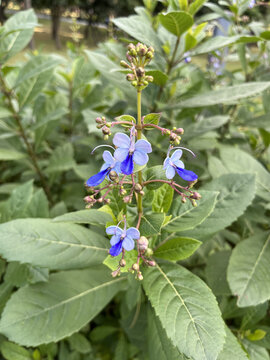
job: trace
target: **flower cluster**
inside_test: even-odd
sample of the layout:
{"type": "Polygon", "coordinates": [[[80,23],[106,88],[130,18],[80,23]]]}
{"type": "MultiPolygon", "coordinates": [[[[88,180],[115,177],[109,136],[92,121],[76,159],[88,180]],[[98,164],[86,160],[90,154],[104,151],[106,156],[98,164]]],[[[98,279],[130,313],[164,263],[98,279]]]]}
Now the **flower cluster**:
{"type": "MultiPolygon", "coordinates": [[[[116,125],[127,126],[129,133],[117,132],[114,136],[112,141],[113,145],[99,145],[93,151],[103,146],[110,147],[113,151],[104,150],[103,155],[104,163],[98,173],[90,177],[86,182],[86,188],[92,194],[85,196],[86,207],[90,208],[96,203],[110,204],[110,192],[117,189],[124,202],[129,205],[135,198],[138,211],[138,218],[136,227],[127,227],[126,211],[122,216],[122,220],[116,225],[107,226],[106,233],[112,236],[110,240],[111,247],[109,252],[112,257],[122,255],[118,267],[111,275],[116,276],[120,274],[121,267],[126,266],[125,251],[132,251],[135,247],[135,241],[137,246],[137,260],[129,270],[136,273],[136,278],[142,281],[142,274],[140,270],[140,263],[150,266],[155,266],[155,262],[151,258],[152,251],[149,247],[148,239],[140,234],[140,227],[143,211],[143,203],[144,189],[149,184],[157,182],[167,184],[180,196],[183,203],[189,200],[193,206],[197,206],[196,201],[200,199],[200,195],[191,189],[199,177],[193,171],[187,170],[181,158],[184,149],[194,155],[192,151],[184,147],[174,146],[179,144],[184,130],[180,128],[167,129],[161,127],[156,123],[147,123],[147,117],[142,117],[139,110],[137,124],[117,119],[113,122],[107,122],[104,117],[96,119],[97,126],[103,133],[106,140],[111,133],[110,128],[116,125]],[[148,163],[152,148],[150,142],[141,136],[145,127],[159,130],[161,134],[169,137],[169,145],[167,155],[163,163],[164,174],[167,179],[152,179],[144,180],[142,174],[142,167],[148,163]],[[176,175],[188,182],[187,186],[182,186],[173,180],[176,175]],[[124,228],[120,227],[120,223],[124,223],[124,228]],[[97,187],[104,182],[103,187],[97,187]]],[[[144,67],[153,57],[153,48],[140,44],[134,45],[130,43],[127,58],[131,65],[122,61],[121,65],[132,70],[132,74],[128,74],[128,80],[132,77],[133,85],[137,90],[138,96],[151,79],[145,75],[144,67]]]]}

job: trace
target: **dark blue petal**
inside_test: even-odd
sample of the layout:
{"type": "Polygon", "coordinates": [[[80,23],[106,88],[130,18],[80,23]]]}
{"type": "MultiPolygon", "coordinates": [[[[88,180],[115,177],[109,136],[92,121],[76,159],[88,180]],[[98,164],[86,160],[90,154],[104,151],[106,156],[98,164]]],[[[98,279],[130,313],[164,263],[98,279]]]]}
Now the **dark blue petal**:
{"type": "Polygon", "coordinates": [[[122,249],[122,242],[120,239],[120,241],[111,247],[109,253],[111,253],[109,254],[113,256],[117,256],[121,253],[122,249]]]}
{"type": "Polygon", "coordinates": [[[126,175],[128,175],[132,174],[134,169],[133,158],[133,154],[128,154],[128,155],[124,161],[122,162],[121,163],[121,172],[126,175]]]}
{"type": "Polygon", "coordinates": [[[110,171],[110,168],[106,168],[105,170],[99,172],[98,174],[94,175],[87,180],[86,185],[90,187],[96,186],[102,183],[106,176],[110,171]]]}
{"type": "Polygon", "coordinates": [[[186,170],[182,168],[176,167],[176,170],[179,176],[183,179],[187,181],[195,181],[198,177],[194,172],[187,170],[186,170]]]}

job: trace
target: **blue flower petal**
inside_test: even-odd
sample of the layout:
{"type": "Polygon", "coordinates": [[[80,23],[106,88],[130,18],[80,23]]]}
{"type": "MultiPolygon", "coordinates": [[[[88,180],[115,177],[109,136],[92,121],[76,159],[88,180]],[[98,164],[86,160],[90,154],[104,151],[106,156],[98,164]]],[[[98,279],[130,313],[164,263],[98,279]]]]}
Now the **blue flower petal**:
{"type": "Polygon", "coordinates": [[[113,139],[113,144],[118,147],[125,148],[129,149],[130,145],[130,139],[126,134],[122,133],[116,133],[113,139]]]}
{"type": "Polygon", "coordinates": [[[121,162],[125,160],[129,153],[129,149],[123,148],[119,148],[115,150],[114,156],[116,160],[121,162]]]}
{"type": "Polygon", "coordinates": [[[163,167],[164,171],[168,166],[170,161],[170,157],[166,157],[165,161],[164,159],[163,167]]]}
{"type": "Polygon", "coordinates": [[[173,162],[175,166],[181,168],[185,168],[185,167],[184,163],[180,160],[176,160],[173,162]]]}
{"type": "Polygon", "coordinates": [[[152,151],[151,145],[147,140],[142,139],[138,140],[135,144],[135,149],[145,153],[151,153],[152,151]]]}
{"type": "Polygon", "coordinates": [[[132,239],[136,239],[136,240],[140,238],[140,234],[139,230],[134,227],[130,227],[132,228],[127,229],[126,234],[128,236],[132,238],[132,239]]]}
{"type": "Polygon", "coordinates": [[[117,235],[121,236],[123,232],[123,231],[120,227],[113,225],[106,228],[106,233],[109,235],[117,235]]]}
{"type": "Polygon", "coordinates": [[[109,251],[110,255],[114,256],[118,256],[121,253],[122,249],[122,241],[119,241],[118,243],[111,247],[109,251]]]}
{"type": "Polygon", "coordinates": [[[131,237],[127,236],[126,236],[123,241],[122,245],[125,250],[129,251],[133,249],[134,249],[135,243],[134,245],[134,241],[131,237]]]}
{"type": "Polygon", "coordinates": [[[113,168],[114,171],[119,175],[121,172],[120,165],[121,167],[121,162],[116,162],[113,168]]]}
{"type": "Polygon", "coordinates": [[[133,155],[133,159],[135,163],[141,166],[145,165],[148,161],[149,159],[148,155],[144,152],[137,150],[135,150],[133,155]]]}
{"type": "Polygon", "coordinates": [[[113,246],[119,242],[120,241],[120,237],[122,236],[118,235],[113,235],[111,239],[110,240],[110,244],[113,246]]]}
{"type": "Polygon", "coordinates": [[[198,177],[194,172],[180,168],[176,167],[176,170],[179,176],[183,179],[187,181],[195,181],[198,177]]]}
{"type": "Polygon", "coordinates": [[[121,163],[121,172],[126,175],[128,175],[132,174],[134,169],[133,158],[133,154],[128,154],[128,155],[125,160],[121,163]]]}
{"type": "Polygon", "coordinates": [[[179,149],[175,151],[174,152],[171,157],[171,160],[173,163],[181,158],[182,154],[182,150],[179,149]]]}
{"type": "Polygon", "coordinates": [[[90,187],[96,186],[102,183],[104,180],[106,176],[110,171],[110,168],[106,168],[106,169],[99,172],[98,174],[94,175],[87,180],[86,185],[90,187]]]}
{"type": "Polygon", "coordinates": [[[169,165],[168,164],[166,171],[166,176],[168,179],[172,179],[175,175],[175,168],[173,166],[169,165]]]}
{"type": "Polygon", "coordinates": [[[104,162],[109,164],[109,166],[114,164],[115,161],[111,153],[112,152],[110,152],[107,150],[103,152],[103,156],[104,162]]]}

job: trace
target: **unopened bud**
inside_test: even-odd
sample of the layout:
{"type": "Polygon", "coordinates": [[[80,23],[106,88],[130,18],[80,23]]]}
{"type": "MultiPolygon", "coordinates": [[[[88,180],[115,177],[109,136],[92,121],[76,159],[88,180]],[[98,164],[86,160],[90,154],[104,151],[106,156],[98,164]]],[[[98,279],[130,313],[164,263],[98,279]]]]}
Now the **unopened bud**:
{"type": "Polygon", "coordinates": [[[99,117],[97,117],[95,121],[97,122],[95,123],[102,124],[103,122],[103,120],[99,117]]]}
{"type": "Polygon", "coordinates": [[[151,45],[148,49],[148,52],[150,52],[154,53],[154,49],[151,45]]]}
{"type": "Polygon", "coordinates": [[[135,263],[132,265],[132,268],[133,270],[138,271],[139,269],[139,264],[135,263]]]}
{"type": "Polygon", "coordinates": [[[122,258],[119,262],[119,264],[121,267],[125,267],[126,265],[126,261],[122,258]]]}
{"type": "Polygon", "coordinates": [[[197,192],[194,192],[192,196],[191,197],[192,199],[199,200],[201,199],[201,195],[197,192]]]}
{"type": "Polygon", "coordinates": [[[85,209],[91,209],[93,205],[93,203],[91,204],[87,204],[85,207],[85,209]]]}
{"type": "Polygon", "coordinates": [[[100,124],[96,125],[97,130],[98,129],[101,129],[103,126],[103,124],[100,124]]]}
{"type": "Polygon", "coordinates": [[[156,266],[156,262],[153,260],[149,260],[148,259],[147,264],[152,267],[156,266]]]}
{"type": "Polygon", "coordinates": [[[182,138],[178,137],[174,140],[174,144],[176,145],[179,145],[180,143],[180,139],[182,138]]]}
{"type": "Polygon", "coordinates": [[[182,203],[186,203],[186,198],[184,197],[182,197],[181,201],[182,203]]]}
{"type": "Polygon", "coordinates": [[[138,85],[137,81],[132,81],[131,84],[132,86],[136,87],[138,85]]]}
{"type": "Polygon", "coordinates": [[[108,140],[109,139],[109,135],[104,135],[103,138],[104,140],[108,140]]]}
{"type": "Polygon", "coordinates": [[[137,274],[137,278],[140,282],[141,281],[143,280],[143,276],[141,272],[139,271],[137,274]]]}
{"type": "Polygon", "coordinates": [[[123,199],[124,203],[129,203],[131,200],[130,196],[125,196],[123,199]]]}
{"type": "Polygon", "coordinates": [[[141,236],[138,241],[138,250],[143,251],[147,250],[148,246],[148,242],[149,243],[147,238],[145,236],[141,236]]]}
{"type": "Polygon", "coordinates": [[[112,124],[111,122],[107,122],[106,125],[106,126],[110,128],[112,124]]]}
{"type": "Polygon", "coordinates": [[[139,50],[138,52],[140,56],[143,56],[147,53],[148,49],[146,45],[142,45],[139,50]]]}
{"type": "Polygon", "coordinates": [[[104,135],[110,135],[111,134],[110,130],[107,126],[103,126],[102,131],[104,135]]]}
{"type": "Polygon", "coordinates": [[[115,278],[116,277],[120,275],[120,269],[118,269],[116,270],[111,273],[111,276],[115,278]]]}
{"type": "Polygon", "coordinates": [[[140,67],[136,70],[137,77],[138,76],[140,78],[144,76],[145,75],[145,71],[144,68],[140,67]]]}
{"type": "Polygon", "coordinates": [[[131,57],[136,57],[137,56],[137,52],[135,48],[130,50],[128,51],[130,52],[128,52],[131,57]]]}
{"type": "Polygon", "coordinates": [[[197,179],[188,183],[188,188],[192,188],[197,182],[198,180],[197,179]]]}
{"type": "Polygon", "coordinates": [[[124,189],[120,189],[119,191],[120,195],[125,195],[126,194],[126,190],[124,189]]]}
{"type": "Polygon", "coordinates": [[[133,60],[130,54],[129,53],[128,51],[126,54],[126,58],[131,64],[133,60]]]}
{"type": "Polygon", "coordinates": [[[149,61],[150,60],[152,59],[154,55],[153,56],[153,52],[147,52],[146,57],[149,61]]]}
{"type": "Polygon", "coordinates": [[[184,134],[184,129],[183,128],[179,128],[175,130],[176,133],[180,135],[184,134]]]}
{"type": "Polygon", "coordinates": [[[142,190],[138,193],[142,196],[146,195],[144,194],[146,193],[142,190]]]}
{"type": "Polygon", "coordinates": [[[104,202],[104,204],[109,204],[111,201],[111,199],[105,199],[104,202]]]}
{"type": "Polygon", "coordinates": [[[135,45],[132,43],[131,43],[127,46],[128,50],[135,49],[135,45]]]}
{"type": "Polygon", "coordinates": [[[87,203],[93,203],[94,201],[94,199],[90,196],[86,196],[85,198],[84,196],[84,201],[87,203]]]}
{"type": "Polygon", "coordinates": [[[142,189],[142,185],[138,183],[136,183],[134,187],[135,192],[139,193],[142,189]]]}
{"type": "Polygon", "coordinates": [[[153,250],[151,248],[147,248],[147,250],[145,252],[145,256],[150,257],[153,255],[153,250]]]}
{"type": "Polygon", "coordinates": [[[147,86],[148,85],[148,81],[144,80],[143,83],[143,85],[147,86]]]}
{"type": "Polygon", "coordinates": [[[149,82],[153,82],[154,79],[153,76],[149,76],[149,75],[145,77],[145,80],[149,82]]]}
{"type": "Polygon", "coordinates": [[[121,61],[120,62],[120,66],[124,67],[125,68],[129,68],[129,65],[123,60],[121,61]]]}
{"type": "Polygon", "coordinates": [[[135,78],[134,74],[129,74],[131,73],[127,74],[126,79],[129,81],[134,81],[135,79],[135,78]]]}
{"type": "Polygon", "coordinates": [[[177,139],[177,135],[173,132],[171,132],[170,135],[170,139],[171,141],[175,141],[177,139]]]}
{"type": "Polygon", "coordinates": [[[197,207],[197,202],[193,199],[191,200],[192,204],[193,207],[197,207]]]}
{"type": "Polygon", "coordinates": [[[103,198],[102,197],[98,199],[97,202],[102,203],[103,202],[103,198]]]}
{"type": "Polygon", "coordinates": [[[112,170],[109,174],[109,178],[113,181],[116,181],[114,180],[118,179],[118,173],[117,175],[116,171],[112,170]]]}

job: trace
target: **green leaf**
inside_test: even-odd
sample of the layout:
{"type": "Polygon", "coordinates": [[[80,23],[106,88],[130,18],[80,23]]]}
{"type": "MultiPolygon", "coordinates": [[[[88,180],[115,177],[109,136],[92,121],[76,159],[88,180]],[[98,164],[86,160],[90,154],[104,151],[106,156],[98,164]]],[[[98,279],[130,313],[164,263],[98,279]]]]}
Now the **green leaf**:
{"type": "Polygon", "coordinates": [[[256,329],[253,333],[249,331],[247,335],[246,333],[246,338],[251,341],[257,341],[261,340],[265,337],[266,333],[264,330],[260,329],[256,329]]]}
{"type": "Polygon", "coordinates": [[[70,345],[71,349],[83,354],[86,354],[90,352],[91,350],[91,345],[90,343],[85,336],[80,333],[76,333],[67,339],[70,345]]]}
{"type": "Polygon", "coordinates": [[[156,248],[154,252],[154,256],[160,258],[167,260],[174,261],[179,261],[187,258],[191,256],[197,249],[201,244],[201,242],[195,239],[183,237],[179,237],[168,240],[164,244],[160,245],[156,248]]]}
{"type": "Polygon", "coordinates": [[[260,33],[260,37],[266,40],[270,40],[270,31],[268,30],[266,31],[262,31],[264,32],[260,33]]]}
{"type": "Polygon", "coordinates": [[[14,286],[19,287],[23,286],[29,283],[29,284],[33,284],[37,282],[47,282],[48,280],[49,274],[48,269],[44,268],[35,267],[28,264],[21,264],[17,262],[10,262],[7,267],[6,273],[5,276],[5,281],[9,283],[14,286]]]}
{"type": "Polygon", "coordinates": [[[27,346],[35,346],[58,341],[78,331],[99,313],[122,287],[125,283],[125,278],[112,279],[106,268],[100,266],[94,269],[79,270],[75,271],[61,272],[51,275],[48,283],[43,283],[27,286],[20,289],[12,295],[5,308],[0,323],[0,332],[16,343],[27,346]],[[46,326],[37,326],[37,324],[46,324],[46,326]]]}
{"type": "Polygon", "coordinates": [[[185,141],[203,134],[214,130],[222,126],[228,122],[230,118],[228,115],[218,115],[216,116],[208,117],[204,118],[199,121],[195,123],[193,123],[185,127],[185,141]]]}
{"type": "Polygon", "coordinates": [[[241,326],[241,330],[249,329],[254,326],[258,324],[261,320],[267,316],[268,307],[268,303],[267,301],[264,303],[256,306],[252,306],[244,309],[244,316],[242,317],[241,326]]]}
{"type": "Polygon", "coordinates": [[[20,108],[28,104],[34,100],[39,94],[45,86],[50,80],[52,75],[55,68],[59,63],[59,59],[56,59],[52,57],[44,56],[35,56],[26,63],[21,69],[18,76],[16,84],[16,90],[19,100],[20,108]]]}
{"type": "Polygon", "coordinates": [[[225,327],[226,333],[225,343],[222,350],[219,355],[218,354],[217,360],[230,360],[234,359],[241,360],[248,360],[248,356],[242,348],[235,336],[232,333],[227,326],[225,327]]]}
{"type": "Polygon", "coordinates": [[[245,339],[243,340],[243,344],[249,355],[249,360],[268,360],[270,359],[268,351],[262,347],[257,345],[252,342],[249,341],[245,339]]]}
{"type": "Polygon", "coordinates": [[[132,127],[135,123],[136,125],[136,120],[133,116],[129,115],[122,115],[115,118],[116,121],[125,121],[130,122],[130,125],[125,124],[121,124],[121,126],[126,127],[132,127]]]}
{"type": "Polygon", "coordinates": [[[220,150],[220,155],[223,165],[226,167],[227,171],[238,173],[246,173],[247,169],[248,172],[256,174],[256,184],[257,188],[256,190],[257,194],[263,198],[270,192],[270,175],[268,171],[253,157],[241,149],[229,147],[222,147],[220,150]]]}
{"type": "MultiPolygon", "coordinates": [[[[121,272],[127,272],[129,268],[131,268],[134,263],[136,263],[138,254],[136,250],[133,250],[125,252],[125,256],[126,266],[120,268],[121,272]]],[[[107,256],[103,262],[103,264],[113,271],[116,270],[119,265],[119,261],[121,260],[122,256],[122,254],[118,254],[120,255],[114,257],[110,255],[107,256]]]]}
{"type": "MultiPolygon", "coordinates": [[[[146,124],[152,124],[157,125],[159,124],[160,116],[161,118],[161,113],[150,113],[143,117],[143,123],[146,124]]],[[[144,128],[148,130],[153,129],[151,126],[147,126],[144,128]]]]}
{"type": "Polygon", "coordinates": [[[159,70],[148,70],[146,74],[147,75],[153,76],[154,80],[153,79],[153,83],[159,86],[165,86],[167,82],[168,78],[168,76],[166,74],[159,70]]]}
{"type": "Polygon", "coordinates": [[[103,261],[107,253],[107,249],[109,242],[107,238],[89,229],[70,223],[54,223],[46,219],[23,219],[21,220],[16,220],[6,223],[0,225],[0,254],[9,261],[18,261],[22,263],[28,263],[35,265],[52,269],[66,269],[81,268],[100,263],[103,261]]]}
{"type": "Polygon", "coordinates": [[[211,191],[200,191],[202,198],[198,202],[198,206],[194,208],[190,202],[183,204],[180,197],[176,198],[173,203],[171,209],[172,218],[171,219],[164,228],[167,231],[174,232],[185,231],[193,228],[204,222],[207,217],[212,213],[215,207],[218,195],[218,192],[211,191]]]}
{"type": "Polygon", "coordinates": [[[180,352],[195,360],[212,360],[216,359],[218,354],[221,350],[224,342],[225,334],[224,326],[218,306],[213,295],[204,282],[186,269],[176,264],[163,263],[153,268],[149,268],[144,271],[144,278],[143,285],[146,293],[161,323],[173,345],[177,347],[180,352]]]}
{"type": "Polygon", "coordinates": [[[0,62],[3,63],[19,52],[25,48],[33,36],[34,30],[37,24],[37,18],[32,8],[31,10],[21,11],[12,16],[5,22],[4,29],[4,34],[1,34],[0,47],[0,62]]]}
{"type": "Polygon", "coordinates": [[[176,347],[175,348],[168,338],[165,331],[162,326],[159,319],[155,314],[152,308],[149,306],[147,310],[147,320],[148,324],[147,328],[147,332],[148,350],[149,360],[183,360],[188,359],[180,353],[176,347]]]}
{"type": "Polygon", "coordinates": [[[196,0],[192,2],[189,7],[188,12],[192,15],[193,15],[198,12],[198,11],[203,5],[207,0],[196,0]]]}
{"type": "Polygon", "coordinates": [[[49,205],[48,200],[43,189],[38,189],[33,195],[27,207],[26,212],[27,217],[36,218],[48,218],[49,216],[49,205]]]}
{"type": "Polygon", "coordinates": [[[152,208],[153,212],[162,212],[167,213],[169,210],[171,206],[173,198],[174,192],[174,191],[171,186],[167,185],[169,184],[164,184],[154,192],[154,197],[152,201],[152,208]]]}
{"type": "Polygon", "coordinates": [[[226,276],[229,259],[231,255],[231,250],[224,250],[216,252],[210,256],[207,260],[205,272],[206,277],[208,285],[216,296],[221,295],[231,295],[231,293],[227,280],[226,276]]]}
{"type": "Polygon", "coordinates": [[[113,220],[112,219],[111,215],[105,212],[98,210],[93,209],[89,209],[87,210],[80,210],[75,212],[71,212],[57,217],[52,221],[57,222],[71,222],[81,224],[106,225],[107,222],[111,222],[113,220]]]}
{"type": "Polygon", "coordinates": [[[270,87],[270,82],[256,82],[252,83],[248,83],[226,87],[221,88],[223,89],[205,92],[185,100],[181,101],[173,106],[175,108],[186,108],[203,107],[210,106],[218,104],[233,104],[242,99],[257,96],[266,89],[270,87]]]}
{"type": "MultiPolygon", "coordinates": [[[[156,166],[145,169],[147,170],[144,172],[145,180],[148,181],[157,180],[155,179],[163,180],[167,180],[165,172],[163,168],[163,166],[159,165],[156,166]]],[[[160,182],[157,182],[153,183],[147,184],[147,188],[151,190],[155,190],[163,185],[164,184],[160,182]]]]}
{"type": "Polygon", "coordinates": [[[1,345],[1,352],[5,359],[10,360],[30,360],[33,358],[32,357],[29,351],[18,345],[7,341],[4,341],[1,345]]]}
{"type": "Polygon", "coordinates": [[[232,291],[238,298],[237,304],[240,307],[254,306],[264,302],[270,298],[270,275],[269,271],[270,245],[270,232],[254,235],[248,239],[241,242],[234,248],[229,264],[228,271],[228,281],[232,291]]]}
{"type": "Polygon", "coordinates": [[[49,164],[47,170],[49,172],[60,172],[69,170],[75,167],[76,164],[74,160],[74,153],[72,145],[70,143],[66,143],[66,144],[58,146],[54,152],[52,154],[49,160],[49,164]]]}
{"type": "Polygon", "coordinates": [[[12,149],[4,148],[0,148],[0,161],[10,161],[15,160],[13,161],[19,160],[26,157],[26,154],[22,153],[12,149]]]}
{"type": "Polygon", "coordinates": [[[193,24],[193,20],[192,16],[188,13],[183,11],[176,11],[174,12],[170,12],[166,14],[161,14],[159,15],[159,19],[162,25],[170,32],[179,37],[190,28],[193,24]]]}
{"type": "Polygon", "coordinates": [[[160,234],[161,228],[165,218],[165,214],[163,213],[150,213],[152,214],[147,214],[142,216],[141,220],[140,229],[140,234],[147,237],[155,235],[160,234]]]}
{"type": "Polygon", "coordinates": [[[210,190],[214,190],[219,191],[219,193],[214,210],[207,219],[193,230],[185,233],[185,236],[190,236],[199,239],[204,239],[225,228],[235,221],[239,216],[243,214],[247,207],[252,202],[255,195],[255,176],[252,174],[225,174],[207,184],[203,189],[210,190]]]}
{"type": "Polygon", "coordinates": [[[256,343],[256,344],[265,348],[269,350],[270,348],[270,328],[269,326],[259,325],[259,329],[263,330],[266,334],[265,335],[261,340],[257,340],[256,343]]]}

